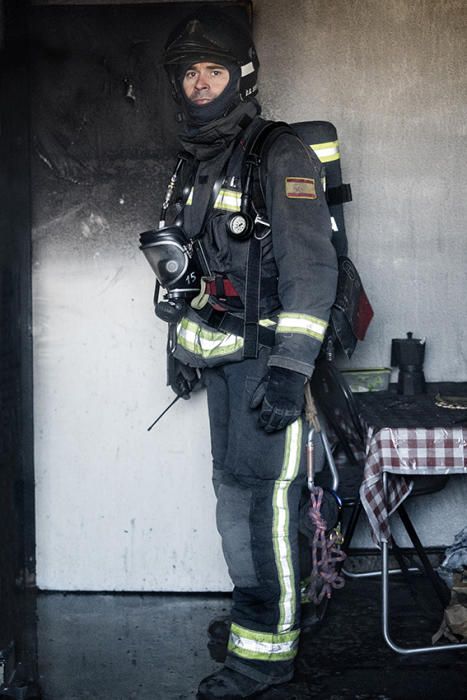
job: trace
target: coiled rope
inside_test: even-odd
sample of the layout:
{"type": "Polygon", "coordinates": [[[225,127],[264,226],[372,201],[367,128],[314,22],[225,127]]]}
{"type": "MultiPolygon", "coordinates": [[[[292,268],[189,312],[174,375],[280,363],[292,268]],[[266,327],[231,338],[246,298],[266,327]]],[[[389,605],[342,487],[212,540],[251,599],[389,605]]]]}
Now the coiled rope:
{"type": "Polygon", "coordinates": [[[342,588],[345,583],[344,577],[339,572],[338,563],[343,562],[347,555],[341,550],[342,538],[339,525],[327,534],[328,526],[321,513],[321,507],[324,493],[322,488],[314,485],[310,492],[310,506],[308,512],[315,530],[311,547],[312,561],[312,569],[308,594],[311,600],[317,605],[322,601],[324,597],[331,598],[332,590],[342,588]]]}
{"type": "MultiPolygon", "coordinates": [[[[345,583],[344,577],[339,573],[341,567],[337,565],[345,560],[346,555],[341,549],[343,539],[340,528],[340,523],[328,533],[328,526],[321,512],[324,494],[324,489],[314,484],[313,445],[313,436],[314,432],[318,433],[322,439],[321,434],[322,430],[318,419],[317,412],[308,382],[305,389],[306,417],[310,427],[307,444],[307,462],[308,486],[310,493],[310,503],[308,514],[314,527],[314,534],[311,546],[312,568],[307,595],[316,606],[325,598],[330,598],[333,590],[342,588],[345,583]]],[[[331,492],[336,499],[338,501],[337,495],[331,492]]],[[[326,459],[330,458],[326,451],[326,459]]]]}

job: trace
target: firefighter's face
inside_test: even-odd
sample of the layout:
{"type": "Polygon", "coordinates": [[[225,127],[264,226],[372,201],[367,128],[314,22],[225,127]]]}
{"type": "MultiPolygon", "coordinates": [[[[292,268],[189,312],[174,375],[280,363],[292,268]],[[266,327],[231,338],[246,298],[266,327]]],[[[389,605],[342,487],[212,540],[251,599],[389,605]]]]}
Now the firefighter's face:
{"type": "Polygon", "coordinates": [[[222,93],[229,82],[230,76],[229,71],[222,65],[211,62],[201,62],[192,65],[185,73],[183,79],[182,86],[185,96],[193,103],[200,106],[208,104],[222,93]]]}

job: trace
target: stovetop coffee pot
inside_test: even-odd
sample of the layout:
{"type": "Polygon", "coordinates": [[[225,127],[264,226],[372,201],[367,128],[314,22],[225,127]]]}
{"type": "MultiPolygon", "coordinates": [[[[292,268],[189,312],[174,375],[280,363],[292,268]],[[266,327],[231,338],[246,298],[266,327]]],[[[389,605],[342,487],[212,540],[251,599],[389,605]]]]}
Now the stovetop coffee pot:
{"type": "Polygon", "coordinates": [[[391,356],[391,366],[399,366],[398,386],[397,390],[399,394],[408,395],[413,395],[423,393],[426,391],[425,379],[423,370],[423,366],[425,351],[425,338],[421,339],[413,338],[413,332],[407,332],[407,339],[392,339],[391,356]]]}

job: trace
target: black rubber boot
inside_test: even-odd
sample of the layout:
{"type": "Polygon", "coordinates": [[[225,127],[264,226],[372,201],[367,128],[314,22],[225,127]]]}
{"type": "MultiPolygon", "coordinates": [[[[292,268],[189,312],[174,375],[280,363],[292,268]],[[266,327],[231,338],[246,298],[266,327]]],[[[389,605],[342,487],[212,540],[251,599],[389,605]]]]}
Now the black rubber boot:
{"type": "Polygon", "coordinates": [[[225,668],[207,677],[201,681],[196,698],[199,700],[239,700],[256,697],[266,690],[274,685],[278,685],[277,680],[273,683],[259,682],[231,669],[225,668]]]}
{"type": "Polygon", "coordinates": [[[230,633],[231,619],[229,615],[212,618],[208,626],[208,642],[207,646],[210,655],[213,660],[220,663],[224,663],[226,658],[228,642],[230,633]]]}

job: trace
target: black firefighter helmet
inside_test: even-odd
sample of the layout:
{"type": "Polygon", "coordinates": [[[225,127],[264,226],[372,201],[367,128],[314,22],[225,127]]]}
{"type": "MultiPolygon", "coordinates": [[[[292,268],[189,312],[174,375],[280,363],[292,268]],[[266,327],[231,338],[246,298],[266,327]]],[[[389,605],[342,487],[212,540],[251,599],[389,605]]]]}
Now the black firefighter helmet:
{"type": "Polygon", "coordinates": [[[237,21],[218,9],[204,7],[180,23],[170,35],[165,48],[163,63],[168,74],[174,96],[177,100],[178,94],[177,76],[179,67],[205,61],[214,60],[223,65],[224,61],[238,65],[240,72],[239,94],[242,102],[257,94],[257,78],[259,62],[248,24],[237,21]]]}

